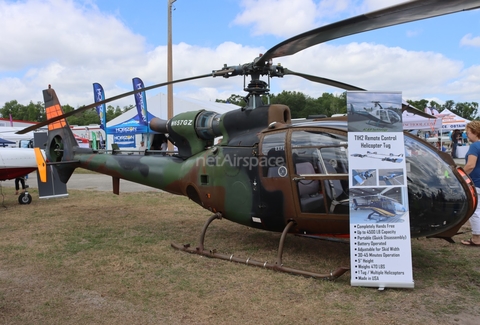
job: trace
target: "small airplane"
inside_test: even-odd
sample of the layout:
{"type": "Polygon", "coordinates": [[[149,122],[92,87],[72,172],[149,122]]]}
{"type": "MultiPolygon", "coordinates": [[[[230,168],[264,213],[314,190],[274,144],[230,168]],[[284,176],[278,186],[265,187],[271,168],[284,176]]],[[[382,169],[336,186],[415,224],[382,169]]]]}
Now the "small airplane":
{"type": "MultiPolygon", "coordinates": [[[[272,59],[293,54],[315,45],[341,37],[398,24],[476,8],[480,6],[480,0],[456,1],[436,0],[408,2],[318,28],[299,35],[280,43],[252,61],[241,65],[225,66],[207,74],[165,82],[129,92],[64,113],[56,93],[50,86],[43,91],[47,120],[21,132],[26,132],[48,124],[48,138],[45,151],[50,165],[55,167],[62,182],[67,183],[75,169],[79,167],[112,176],[113,193],[119,194],[121,178],[189,198],[200,206],[212,212],[201,231],[197,248],[187,245],[171,244],[174,248],[187,252],[317,278],[334,279],[350,269],[345,267],[323,274],[285,267],[282,261],[284,241],[288,234],[317,238],[349,236],[350,226],[350,186],[348,143],[348,117],[312,119],[293,124],[289,108],[281,104],[264,104],[263,97],[269,93],[269,83],[259,79],[262,75],[270,78],[292,75],[347,90],[360,91],[364,89],[338,81],[296,72],[272,63],[272,59]],[[227,77],[240,76],[252,78],[249,83],[244,81],[246,95],[244,107],[222,114],[204,110],[181,113],[168,120],[154,118],[150,120],[150,129],[161,134],[168,134],[168,140],[179,149],[175,153],[146,150],[144,155],[125,155],[79,147],[65,118],[105,103],[141,92],[175,83],[210,77],[227,77]],[[269,263],[222,254],[204,247],[204,240],[208,227],[214,220],[223,218],[248,227],[281,233],[276,263],[269,263]],[[215,144],[215,139],[220,137],[222,142],[215,144]]],[[[475,211],[477,204],[477,194],[472,181],[461,167],[457,167],[451,156],[436,150],[423,140],[404,131],[404,144],[409,153],[405,160],[410,167],[407,178],[411,237],[434,237],[450,240],[475,211]],[[442,205],[435,204],[441,199],[442,205]]],[[[377,205],[369,204],[358,195],[357,209],[369,207],[377,214],[392,215],[401,209],[401,203],[376,197],[377,205]]],[[[374,158],[398,163],[403,158],[402,154],[385,156],[370,154],[374,158]]],[[[421,115],[425,113],[402,104],[402,109],[421,115]]]]}
{"type": "Polygon", "coordinates": [[[384,194],[396,188],[386,188],[381,190],[381,192],[374,194],[364,195],[363,191],[358,194],[352,193],[352,208],[355,210],[369,210],[373,211],[367,216],[368,220],[374,219],[378,222],[383,222],[388,220],[390,222],[398,222],[408,209],[396,200],[384,194]]]}
{"type": "MultiPolygon", "coordinates": [[[[23,177],[38,169],[39,164],[44,165],[44,152],[37,148],[33,149],[21,148],[0,148],[0,181],[4,181],[23,177]]],[[[33,201],[31,196],[26,189],[25,192],[20,193],[18,200],[20,204],[29,204],[33,201]]]]}

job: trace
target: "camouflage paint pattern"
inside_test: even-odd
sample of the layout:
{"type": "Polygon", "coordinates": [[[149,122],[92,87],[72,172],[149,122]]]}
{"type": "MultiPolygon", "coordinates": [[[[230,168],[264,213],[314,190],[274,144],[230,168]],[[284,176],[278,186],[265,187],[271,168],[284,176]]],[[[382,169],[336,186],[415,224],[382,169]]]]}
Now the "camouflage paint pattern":
{"type": "MultiPolygon", "coordinates": [[[[329,234],[349,234],[348,204],[330,209],[332,202],[325,193],[322,204],[327,208],[322,213],[306,213],[302,208],[290,139],[293,133],[302,130],[336,135],[343,138],[347,136],[345,119],[325,119],[305,124],[291,124],[290,113],[285,105],[270,105],[251,110],[237,110],[221,115],[206,111],[190,112],[179,115],[168,121],[151,121],[169,135],[169,139],[179,148],[178,154],[170,156],[147,151],[145,155],[137,155],[100,153],[88,148],[79,148],[66,121],[60,120],[50,128],[46,151],[49,161],[56,166],[63,182],[67,182],[75,168],[79,167],[160,189],[174,194],[186,196],[201,206],[213,212],[220,212],[224,218],[243,225],[273,231],[281,232],[291,219],[297,222],[290,232],[313,236],[329,234]],[[285,135],[285,164],[282,177],[268,177],[267,166],[244,163],[267,157],[262,151],[267,136],[276,132],[285,135]],[[223,136],[221,144],[213,145],[214,137],[223,136]]],[[[477,204],[475,192],[467,176],[457,169],[449,156],[429,149],[429,145],[421,140],[406,134],[406,145],[424,147],[429,156],[417,161],[413,158],[406,158],[413,167],[408,177],[412,237],[430,236],[451,237],[470,216],[477,204]],[[433,173],[426,172],[419,164],[427,164],[434,160],[449,172],[450,177],[446,180],[433,173]],[[438,196],[434,186],[446,189],[443,197],[438,196]],[[447,192],[448,186],[460,190],[447,192]]],[[[44,90],[46,109],[49,118],[61,113],[60,105],[53,89],[44,90]]],[[[324,192],[330,180],[348,182],[348,173],[330,177],[324,173],[304,176],[306,180],[319,181],[324,192]]]]}

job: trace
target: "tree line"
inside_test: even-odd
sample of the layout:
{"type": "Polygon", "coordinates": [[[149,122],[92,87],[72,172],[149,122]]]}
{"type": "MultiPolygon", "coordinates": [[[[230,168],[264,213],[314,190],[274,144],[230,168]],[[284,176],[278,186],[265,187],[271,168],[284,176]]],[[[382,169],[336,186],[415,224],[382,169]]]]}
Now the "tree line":
{"type": "MultiPolygon", "coordinates": [[[[269,102],[272,104],[283,104],[289,106],[292,118],[305,118],[312,115],[323,115],[330,116],[334,114],[342,114],[347,113],[346,96],[346,92],[338,95],[328,93],[323,93],[319,98],[314,98],[297,91],[283,91],[278,94],[270,94],[269,99],[264,95],[262,99],[265,104],[269,102]]],[[[46,120],[44,103],[40,102],[35,103],[31,102],[27,105],[19,104],[15,99],[4,104],[0,109],[0,114],[3,118],[7,118],[11,115],[12,119],[19,120],[37,122],[41,122],[46,120]]],[[[434,101],[430,101],[423,99],[418,101],[406,100],[409,104],[423,111],[424,107],[430,107],[435,109],[441,113],[445,108],[460,116],[468,120],[478,120],[478,102],[468,102],[456,103],[452,100],[448,100],[442,105],[434,101]]],[[[81,114],[71,116],[66,119],[70,125],[82,125],[99,124],[99,118],[95,109],[91,109],[81,114]]],[[[107,122],[115,118],[134,107],[134,105],[124,106],[123,108],[108,105],[106,117],[107,122]]],[[[232,94],[228,99],[224,100],[217,99],[216,102],[229,103],[241,106],[245,106],[245,97],[240,95],[232,94]]],[[[64,112],[69,112],[75,109],[68,104],[63,106],[64,112]]]]}
{"type": "MultiPolygon", "coordinates": [[[[0,109],[0,116],[4,118],[9,118],[10,116],[15,120],[34,122],[41,122],[46,120],[46,117],[44,103],[40,102],[34,103],[32,101],[27,105],[23,105],[14,100],[5,103],[0,109]]],[[[86,111],[81,114],[74,115],[67,118],[68,123],[71,125],[78,125],[80,126],[100,123],[99,117],[94,107],[91,109],[86,111]]],[[[107,122],[119,116],[134,107],[134,105],[125,106],[122,108],[109,105],[106,110],[106,116],[107,122]]],[[[72,111],[76,108],[68,105],[61,105],[65,113],[72,111]]]]}
{"type": "MultiPolygon", "coordinates": [[[[323,115],[330,116],[334,114],[343,114],[347,113],[346,96],[346,92],[339,95],[335,95],[330,93],[323,93],[319,98],[313,98],[300,92],[292,91],[283,91],[277,95],[273,94],[270,95],[270,103],[275,104],[284,104],[290,107],[292,118],[305,118],[311,115],[323,115]]],[[[480,119],[477,115],[479,106],[477,102],[468,102],[456,103],[452,100],[448,100],[442,105],[434,101],[430,101],[423,99],[418,101],[406,100],[409,104],[423,111],[425,107],[431,107],[441,113],[445,108],[456,114],[468,120],[476,120],[480,119]]],[[[226,100],[217,100],[217,102],[231,103],[241,106],[245,106],[245,101],[243,96],[233,94],[226,100]]],[[[263,103],[267,103],[266,97],[262,97],[263,103]]]]}

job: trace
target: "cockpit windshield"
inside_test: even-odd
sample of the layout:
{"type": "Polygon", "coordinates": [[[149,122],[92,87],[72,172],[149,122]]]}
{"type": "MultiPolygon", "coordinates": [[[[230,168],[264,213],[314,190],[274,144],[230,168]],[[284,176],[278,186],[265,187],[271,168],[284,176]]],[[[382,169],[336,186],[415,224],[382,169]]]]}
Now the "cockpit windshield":
{"type": "Polygon", "coordinates": [[[464,215],[468,209],[467,198],[465,192],[461,187],[460,183],[454,175],[450,166],[439,156],[435,150],[409,136],[405,136],[405,141],[407,177],[409,193],[410,213],[414,216],[423,216],[415,222],[417,229],[412,229],[412,234],[418,232],[427,233],[429,229],[433,232],[440,226],[444,226],[455,220],[454,216],[459,215],[464,215]],[[445,216],[443,221],[439,223],[439,215],[445,216]]]}

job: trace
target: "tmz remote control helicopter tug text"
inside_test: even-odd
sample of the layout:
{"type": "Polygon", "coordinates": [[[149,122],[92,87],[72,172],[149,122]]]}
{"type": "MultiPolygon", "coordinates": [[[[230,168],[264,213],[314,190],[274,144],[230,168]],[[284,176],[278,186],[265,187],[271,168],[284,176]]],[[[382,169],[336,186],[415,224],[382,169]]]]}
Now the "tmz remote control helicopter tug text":
{"type": "MultiPolygon", "coordinates": [[[[119,180],[124,179],[185,196],[214,213],[202,230],[198,248],[174,244],[176,248],[190,252],[313,277],[336,278],[349,268],[340,268],[332,273],[323,274],[288,268],[282,265],[283,244],[287,233],[320,238],[348,236],[350,203],[348,164],[348,150],[346,117],[319,119],[292,124],[289,107],[280,104],[264,105],[261,97],[269,92],[269,84],[259,79],[293,75],[348,90],[365,90],[341,82],[296,72],[272,63],[273,58],[291,55],[311,46],[337,38],[366,31],[480,7],[480,1],[421,0],[409,2],[321,27],[294,37],[275,46],[252,62],[237,66],[227,66],[207,74],[155,85],[123,94],[64,114],[56,94],[50,87],[43,92],[48,121],[37,124],[37,128],[48,124],[49,128],[46,152],[50,164],[56,167],[63,182],[67,182],[75,169],[80,167],[112,176],[114,193],[119,193],[119,180]],[[222,115],[205,110],[182,113],[167,121],[156,118],[151,120],[150,128],[156,132],[168,134],[168,138],[179,150],[170,156],[157,151],[146,151],[146,155],[130,155],[112,154],[79,147],[65,118],[104,103],[140,92],[174,83],[214,76],[232,77],[237,75],[250,76],[251,80],[245,88],[248,93],[245,107],[222,115]],[[224,218],[246,226],[283,233],[280,240],[277,262],[271,263],[242,259],[204,249],[203,241],[207,227],[215,218],[224,218]],[[214,138],[223,136],[221,143],[214,145],[214,138]]],[[[406,158],[411,237],[437,237],[449,240],[470,217],[477,205],[476,192],[470,179],[461,168],[457,168],[451,157],[411,134],[405,132],[405,152],[393,157],[381,157],[372,153],[372,157],[391,160],[393,169],[397,160],[406,158]]],[[[386,199],[382,196],[368,198],[357,193],[359,198],[353,203],[357,209],[371,209],[376,220],[396,216],[398,205],[393,194],[386,199]]],[[[422,116],[422,112],[403,104],[403,108],[422,116]]],[[[383,175],[384,179],[391,179],[390,175],[383,175]]]]}

